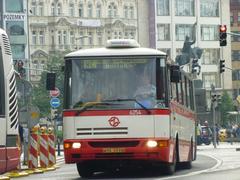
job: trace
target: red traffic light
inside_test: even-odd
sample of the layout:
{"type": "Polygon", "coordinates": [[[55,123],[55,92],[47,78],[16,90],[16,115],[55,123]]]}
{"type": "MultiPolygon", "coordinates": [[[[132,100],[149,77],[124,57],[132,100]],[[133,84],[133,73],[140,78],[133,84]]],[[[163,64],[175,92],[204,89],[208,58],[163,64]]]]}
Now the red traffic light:
{"type": "Polygon", "coordinates": [[[227,30],[227,26],[225,25],[219,25],[219,28],[220,32],[226,32],[227,30]]]}

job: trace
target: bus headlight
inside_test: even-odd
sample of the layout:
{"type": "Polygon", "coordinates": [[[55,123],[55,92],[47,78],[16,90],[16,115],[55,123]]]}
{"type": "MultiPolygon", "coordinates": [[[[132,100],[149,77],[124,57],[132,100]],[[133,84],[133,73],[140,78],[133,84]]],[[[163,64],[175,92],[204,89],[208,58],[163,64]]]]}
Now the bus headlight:
{"type": "Polygon", "coordinates": [[[147,146],[151,148],[156,147],[157,147],[158,143],[156,142],[158,141],[150,140],[148,141],[147,142],[147,146]]]}
{"type": "Polygon", "coordinates": [[[75,149],[77,149],[81,147],[81,143],[77,142],[76,142],[72,144],[72,148],[75,149]]]}

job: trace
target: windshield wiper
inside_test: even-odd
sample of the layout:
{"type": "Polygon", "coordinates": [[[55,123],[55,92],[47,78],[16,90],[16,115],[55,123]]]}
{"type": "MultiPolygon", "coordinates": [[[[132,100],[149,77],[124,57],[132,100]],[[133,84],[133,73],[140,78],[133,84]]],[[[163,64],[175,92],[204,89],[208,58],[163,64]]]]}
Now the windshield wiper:
{"type": "Polygon", "coordinates": [[[119,98],[115,99],[109,99],[101,101],[103,102],[112,102],[116,101],[117,102],[130,101],[134,101],[135,102],[141,107],[149,114],[151,114],[151,111],[137,100],[133,98],[134,99],[126,99],[119,98]]]}
{"type": "Polygon", "coordinates": [[[83,108],[78,109],[75,115],[77,116],[88,109],[97,105],[114,105],[112,103],[102,102],[87,102],[86,104],[81,107],[83,108]]]}

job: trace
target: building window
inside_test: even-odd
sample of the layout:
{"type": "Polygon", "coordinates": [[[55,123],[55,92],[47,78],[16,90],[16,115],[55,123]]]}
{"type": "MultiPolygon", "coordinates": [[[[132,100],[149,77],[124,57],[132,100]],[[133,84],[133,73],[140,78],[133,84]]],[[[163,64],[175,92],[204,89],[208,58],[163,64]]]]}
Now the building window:
{"type": "MultiPolygon", "coordinates": [[[[80,38],[79,41],[79,43],[80,47],[84,46],[84,38],[80,38]]],[[[84,33],[82,31],[79,33],[79,37],[80,37],[84,37],[84,33]]]]}
{"type": "MultiPolygon", "coordinates": [[[[238,35],[231,35],[231,41],[234,42],[240,42],[240,36],[238,35]]],[[[232,31],[233,34],[240,34],[240,31],[232,31]]]]}
{"type": "Polygon", "coordinates": [[[219,39],[218,35],[219,37],[218,28],[220,28],[216,25],[202,25],[201,28],[201,40],[204,41],[216,41],[219,39]]]}
{"type": "Polygon", "coordinates": [[[88,5],[88,17],[93,17],[93,6],[90,2],[88,5]]]}
{"type": "Polygon", "coordinates": [[[240,70],[232,70],[232,79],[233,81],[240,80],[240,70]]]}
{"type": "Polygon", "coordinates": [[[232,50],[232,61],[240,61],[240,51],[238,50],[232,50]]]}
{"type": "Polygon", "coordinates": [[[129,8],[130,13],[129,11],[130,17],[132,19],[134,19],[134,8],[135,7],[131,6],[129,8]]]}
{"type": "Polygon", "coordinates": [[[202,64],[207,65],[213,64],[217,64],[220,58],[220,49],[204,49],[203,52],[205,53],[202,53],[202,57],[201,58],[202,64]]]}
{"type": "Polygon", "coordinates": [[[36,2],[32,2],[31,9],[32,16],[33,14],[34,16],[37,15],[37,11],[36,13],[37,9],[36,2]]]}
{"type": "Polygon", "coordinates": [[[35,45],[37,44],[37,35],[36,31],[32,31],[32,44],[35,45]]]}
{"type": "Polygon", "coordinates": [[[93,45],[93,33],[92,32],[88,32],[88,43],[89,45],[93,45]]]}
{"type": "Polygon", "coordinates": [[[42,2],[40,3],[39,4],[39,16],[44,16],[44,7],[42,2]]]}
{"type": "Polygon", "coordinates": [[[128,18],[128,6],[124,6],[124,17],[127,18],[128,18]]]}
{"type": "Polygon", "coordinates": [[[79,17],[83,17],[84,15],[84,11],[83,4],[79,4],[79,17]]]}
{"type": "Polygon", "coordinates": [[[200,3],[200,13],[202,17],[218,17],[219,15],[219,0],[201,0],[200,3]]]}
{"type": "Polygon", "coordinates": [[[59,3],[57,7],[57,15],[61,15],[61,4],[59,3]]]}
{"type": "Polygon", "coordinates": [[[169,0],[157,0],[156,4],[157,2],[157,15],[160,16],[169,16],[169,0]]]}
{"type": "Polygon", "coordinates": [[[25,59],[25,44],[11,44],[12,53],[13,55],[13,59],[25,59]]]}
{"type": "Polygon", "coordinates": [[[192,35],[193,30],[193,26],[188,24],[176,24],[176,40],[179,41],[184,41],[186,36],[189,36],[192,40],[193,34],[192,35]]]}
{"type": "Polygon", "coordinates": [[[7,21],[6,24],[6,28],[8,35],[15,36],[20,36],[24,35],[24,21],[7,21]]]}
{"type": "Polygon", "coordinates": [[[103,38],[102,37],[103,35],[101,31],[99,31],[98,33],[97,31],[98,44],[99,45],[103,45],[103,38]]]}
{"type": "Polygon", "coordinates": [[[102,16],[102,12],[101,5],[102,4],[98,3],[96,9],[96,17],[100,18],[102,16]]]}
{"type": "Polygon", "coordinates": [[[176,13],[175,11],[176,16],[194,16],[195,12],[194,11],[195,6],[194,4],[194,0],[175,0],[175,5],[176,13]]]}
{"type": "Polygon", "coordinates": [[[75,44],[75,40],[74,33],[72,30],[70,33],[70,44],[73,45],[75,44]]]}
{"type": "Polygon", "coordinates": [[[135,34],[132,30],[130,33],[130,39],[135,39],[135,34]]]}
{"type": "Polygon", "coordinates": [[[68,44],[67,39],[67,32],[65,30],[63,33],[63,44],[66,45],[68,44]]]}
{"type": "Polygon", "coordinates": [[[62,35],[61,31],[58,31],[58,44],[61,45],[62,43],[62,35]]]}
{"type": "Polygon", "coordinates": [[[39,34],[39,41],[40,45],[44,45],[45,43],[44,31],[40,31],[39,34]]]}
{"type": "Polygon", "coordinates": [[[74,17],[74,4],[70,4],[69,7],[69,16],[74,17]]]}
{"type": "Polygon", "coordinates": [[[108,7],[108,17],[116,17],[117,15],[117,8],[115,4],[114,3],[110,3],[110,5],[108,7]]]}
{"type": "Polygon", "coordinates": [[[51,5],[51,15],[54,16],[55,14],[55,4],[53,2],[51,5]]]}
{"type": "Polygon", "coordinates": [[[212,85],[216,86],[214,87],[219,87],[219,84],[217,80],[217,73],[204,73],[202,74],[203,86],[205,88],[211,88],[212,85]]]}
{"type": "Polygon", "coordinates": [[[157,24],[157,37],[158,41],[163,41],[170,40],[170,25],[168,24],[157,24]]]}
{"type": "Polygon", "coordinates": [[[6,12],[23,12],[23,0],[7,0],[5,1],[6,7],[6,12]]]}

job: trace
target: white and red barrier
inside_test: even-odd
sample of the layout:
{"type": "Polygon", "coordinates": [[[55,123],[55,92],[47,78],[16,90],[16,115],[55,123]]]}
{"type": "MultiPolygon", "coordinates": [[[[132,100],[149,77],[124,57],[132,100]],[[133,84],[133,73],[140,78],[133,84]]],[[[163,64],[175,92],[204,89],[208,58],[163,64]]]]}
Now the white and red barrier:
{"type": "Polygon", "coordinates": [[[48,142],[49,158],[49,166],[54,166],[52,165],[56,164],[56,160],[55,145],[55,137],[53,133],[53,129],[52,128],[48,128],[48,142]]]}
{"type": "Polygon", "coordinates": [[[46,133],[46,129],[45,127],[41,127],[41,133],[39,139],[40,137],[39,141],[40,145],[39,150],[40,148],[40,164],[41,168],[47,168],[49,165],[49,159],[48,144],[48,134],[46,133]]]}
{"type": "Polygon", "coordinates": [[[33,169],[38,168],[38,130],[37,128],[33,128],[30,135],[30,139],[29,154],[28,167],[29,169],[33,169]]]}

